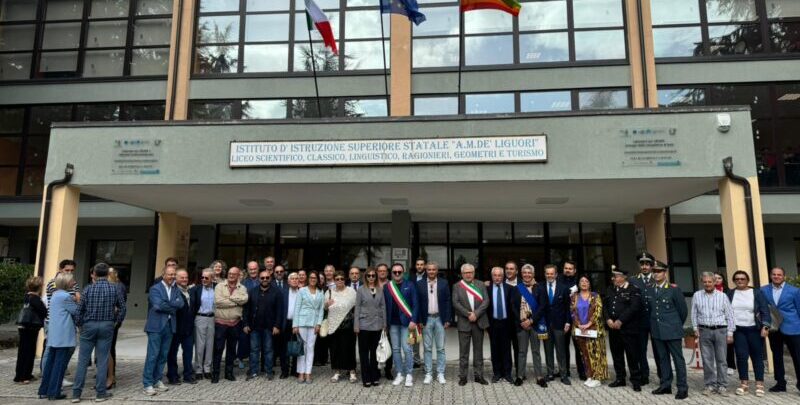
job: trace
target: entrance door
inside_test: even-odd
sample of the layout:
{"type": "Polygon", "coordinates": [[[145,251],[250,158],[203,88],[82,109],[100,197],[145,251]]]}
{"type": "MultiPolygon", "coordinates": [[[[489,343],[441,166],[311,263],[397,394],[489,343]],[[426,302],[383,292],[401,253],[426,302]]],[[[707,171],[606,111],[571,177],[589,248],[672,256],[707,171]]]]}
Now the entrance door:
{"type": "Polygon", "coordinates": [[[543,271],[542,267],[546,264],[546,254],[544,246],[538,245],[487,245],[483,247],[483,257],[481,262],[486,270],[483,280],[490,280],[490,269],[493,267],[499,267],[504,268],[505,263],[511,260],[517,263],[518,270],[525,264],[532,264],[536,270],[535,274],[537,280],[543,279],[543,271]]]}

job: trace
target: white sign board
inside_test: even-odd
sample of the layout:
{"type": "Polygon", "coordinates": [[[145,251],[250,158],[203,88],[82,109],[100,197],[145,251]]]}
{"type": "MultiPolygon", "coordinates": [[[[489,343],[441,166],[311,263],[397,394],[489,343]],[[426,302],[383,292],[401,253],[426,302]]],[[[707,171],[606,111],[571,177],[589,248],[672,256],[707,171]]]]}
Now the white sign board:
{"type": "Polygon", "coordinates": [[[313,166],[393,165],[432,164],[528,162],[545,162],[547,158],[546,135],[527,135],[525,136],[501,136],[413,139],[317,141],[231,142],[230,151],[230,167],[288,167],[313,166]]]}

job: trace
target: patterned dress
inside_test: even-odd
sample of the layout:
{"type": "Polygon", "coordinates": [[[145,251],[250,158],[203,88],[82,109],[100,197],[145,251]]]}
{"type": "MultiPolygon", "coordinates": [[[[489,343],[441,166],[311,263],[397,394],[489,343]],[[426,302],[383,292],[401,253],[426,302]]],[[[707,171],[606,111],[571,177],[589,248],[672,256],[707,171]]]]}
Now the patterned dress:
{"type": "MultiPolygon", "coordinates": [[[[597,293],[592,292],[589,298],[589,303],[588,318],[591,324],[589,330],[596,330],[598,334],[597,338],[576,337],[576,338],[586,370],[587,377],[597,380],[602,381],[608,378],[605,331],[603,320],[603,314],[602,301],[597,293]]],[[[573,324],[577,330],[577,325],[585,323],[580,320],[578,308],[578,300],[582,300],[580,293],[571,296],[571,307],[573,324]]]]}

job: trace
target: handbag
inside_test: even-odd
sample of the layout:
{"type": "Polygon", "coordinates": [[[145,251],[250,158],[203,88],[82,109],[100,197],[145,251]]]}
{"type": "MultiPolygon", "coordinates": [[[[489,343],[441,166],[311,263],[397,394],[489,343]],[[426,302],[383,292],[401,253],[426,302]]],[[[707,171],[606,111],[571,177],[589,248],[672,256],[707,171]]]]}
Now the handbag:
{"type": "Polygon", "coordinates": [[[345,330],[352,330],[354,327],[354,308],[350,310],[342,321],[338,329],[345,330]]]}
{"type": "Polygon", "coordinates": [[[297,333],[287,344],[287,355],[290,357],[299,357],[305,355],[304,348],[304,342],[302,338],[297,333]]]}
{"type": "Polygon", "coordinates": [[[26,302],[21,309],[19,313],[17,318],[16,325],[24,327],[32,328],[43,327],[43,322],[39,316],[33,309],[30,304],[26,302]]]}
{"type": "Polygon", "coordinates": [[[376,351],[376,359],[381,366],[392,356],[392,352],[391,345],[385,330],[381,334],[376,351]]]}

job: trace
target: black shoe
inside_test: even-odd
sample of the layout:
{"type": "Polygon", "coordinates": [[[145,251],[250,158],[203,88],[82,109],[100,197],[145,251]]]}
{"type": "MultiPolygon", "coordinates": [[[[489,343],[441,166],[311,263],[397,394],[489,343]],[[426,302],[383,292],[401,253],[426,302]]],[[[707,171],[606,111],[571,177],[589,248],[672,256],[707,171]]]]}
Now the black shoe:
{"type": "Polygon", "coordinates": [[[388,371],[386,371],[384,375],[387,380],[392,381],[394,380],[394,374],[392,372],[388,371]]]}
{"type": "Polygon", "coordinates": [[[458,385],[461,386],[465,386],[467,383],[467,378],[465,377],[461,377],[463,378],[459,378],[458,385]]]}
{"type": "Polygon", "coordinates": [[[565,385],[571,385],[571,382],[569,378],[569,377],[564,376],[566,377],[561,378],[561,382],[565,385]]]}
{"type": "Polygon", "coordinates": [[[774,387],[769,388],[769,392],[786,392],[786,385],[784,382],[783,384],[779,383],[773,386],[774,387]]]}
{"type": "Polygon", "coordinates": [[[474,379],[475,382],[480,384],[483,385],[488,385],[489,383],[481,376],[476,376],[474,379]]]}
{"type": "Polygon", "coordinates": [[[212,374],[210,373],[204,373],[203,376],[204,379],[210,379],[212,378],[212,374]]]}
{"type": "Polygon", "coordinates": [[[362,385],[364,388],[368,388],[371,387],[371,383],[370,383],[364,382],[366,383],[362,383],[362,385]]]}
{"type": "Polygon", "coordinates": [[[218,383],[219,381],[219,375],[217,374],[212,374],[211,377],[211,383],[214,384],[218,383]]]}
{"type": "Polygon", "coordinates": [[[64,394],[58,394],[58,395],[50,397],[48,397],[48,400],[62,400],[67,398],[68,397],[64,394]]]}
{"type": "Polygon", "coordinates": [[[607,386],[613,388],[619,387],[623,387],[626,386],[626,382],[623,380],[616,380],[614,381],[607,386]]]}
{"type": "Polygon", "coordinates": [[[270,381],[274,380],[274,374],[267,374],[267,380],[270,381]]]}
{"type": "Polygon", "coordinates": [[[515,383],[514,382],[514,381],[511,376],[508,376],[504,377],[504,380],[511,384],[515,383]]]}
{"type": "Polygon", "coordinates": [[[671,388],[664,387],[660,387],[650,392],[654,395],[660,395],[671,394],[671,388]]]}
{"type": "Polygon", "coordinates": [[[194,385],[195,384],[199,383],[198,382],[196,379],[192,378],[191,379],[185,380],[184,381],[185,383],[194,385]]]}
{"type": "MultiPolygon", "coordinates": [[[[501,377],[497,376],[493,376],[491,381],[492,383],[496,383],[500,381],[501,377]]],[[[477,382],[477,379],[476,380],[477,382]]]]}
{"type": "Polygon", "coordinates": [[[417,369],[421,367],[421,364],[419,363],[414,363],[413,365],[413,369],[417,369]]]}
{"type": "Polygon", "coordinates": [[[679,392],[675,395],[675,399],[677,400],[680,400],[688,398],[688,391],[678,391],[679,392]]]}
{"type": "Polygon", "coordinates": [[[376,387],[381,385],[380,381],[373,381],[372,384],[373,387],[376,387]]]}
{"type": "Polygon", "coordinates": [[[547,375],[545,378],[547,382],[553,381],[555,379],[554,376],[555,375],[549,374],[551,375],[547,375]]]}
{"type": "Polygon", "coordinates": [[[194,377],[196,381],[197,380],[202,380],[204,377],[205,376],[201,373],[196,373],[194,377]]]}
{"type": "Polygon", "coordinates": [[[633,386],[633,390],[636,392],[641,392],[641,386],[638,384],[634,384],[633,386]]]}
{"type": "Polygon", "coordinates": [[[641,381],[640,385],[646,385],[650,384],[650,382],[649,378],[642,378],[641,381]]]}
{"type": "Polygon", "coordinates": [[[544,378],[539,378],[536,383],[541,387],[543,388],[547,388],[548,385],[544,378]]]}
{"type": "Polygon", "coordinates": [[[582,381],[586,381],[587,379],[587,377],[584,373],[583,375],[579,375],[579,379],[582,381]]]}
{"type": "Polygon", "coordinates": [[[167,385],[181,385],[181,381],[179,380],[168,380],[167,385]]]}
{"type": "Polygon", "coordinates": [[[282,373],[279,375],[279,379],[284,379],[288,378],[288,373],[282,373]]]}
{"type": "Polygon", "coordinates": [[[227,380],[232,381],[236,381],[236,379],[233,373],[234,372],[226,372],[224,378],[227,380]]]}
{"type": "Polygon", "coordinates": [[[517,378],[514,382],[513,384],[516,386],[521,386],[523,384],[523,380],[521,378],[517,378]]]}
{"type": "MultiPolygon", "coordinates": [[[[257,374],[250,374],[246,376],[246,381],[249,381],[253,379],[257,378],[257,374]]],[[[226,377],[227,379],[227,374],[226,377]]]]}

